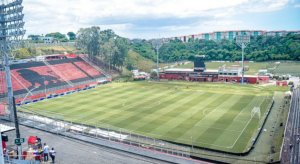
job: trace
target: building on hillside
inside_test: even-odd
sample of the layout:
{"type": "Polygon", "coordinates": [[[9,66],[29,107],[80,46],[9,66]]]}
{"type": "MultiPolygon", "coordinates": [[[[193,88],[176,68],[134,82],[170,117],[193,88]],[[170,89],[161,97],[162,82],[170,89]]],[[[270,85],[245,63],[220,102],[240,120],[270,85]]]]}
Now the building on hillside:
{"type": "Polygon", "coordinates": [[[223,40],[234,40],[236,36],[241,35],[249,35],[253,37],[262,36],[284,36],[290,33],[295,34],[300,34],[300,31],[283,31],[285,30],[277,31],[272,31],[254,30],[231,30],[227,31],[217,31],[209,33],[202,33],[190,35],[176,37],[166,38],[165,39],[169,40],[173,40],[177,39],[182,41],[183,42],[187,42],[191,39],[208,40],[220,41],[223,40]]]}
{"type": "Polygon", "coordinates": [[[218,82],[218,71],[216,70],[209,70],[205,69],[205,71],[201,72],[202,73],[196,72],[190,73],[189,76],[189,81],[207,82],[218,82]]]}
{"type": "Polygon", "coordinates": [[[169,69],[164,70],[166,71],[160,72],[160,79],[175,80],[184,80],[189,81],[189,75],[195,71],[193,69],[189,69],[175,68],[171,68],[169,69]]]}
{"type": "Polygon", "coordinates": [[[43,42],[47,44],[54,43],[54,38],[52,37],[44,37],[42,38],[41,38],[43,42]]]}
{"type": "Polygon", "coordinates": [[[133,75],[133,79],[136,81],[149,79],[150,77],[150,75],[149,74],[145,72],[141,72],[138,70],[132,70],[133,75]]]}
{"type": "Polygon", "coordinates": [[[238,66],[233,66],[229,67],[220,67],[218,71],[219,72],[219,76],[242,76],[242,69],[243,71],[242,67],[238,66]]]}
{"type": "Polygon", "coordinates": [[[34,36],[30,36],[29,39],[34,42],[37,43],[43,43],[48,44],[56,42],[55,41],[53,37],[47,37],[43,36],[33,35],[34,36]]]}

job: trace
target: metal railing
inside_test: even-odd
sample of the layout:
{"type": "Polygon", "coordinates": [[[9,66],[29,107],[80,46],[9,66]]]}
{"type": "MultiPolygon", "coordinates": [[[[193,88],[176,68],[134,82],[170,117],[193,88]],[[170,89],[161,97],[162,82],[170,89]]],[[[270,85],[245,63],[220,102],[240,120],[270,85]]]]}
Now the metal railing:
{"type": "MultiPolygon", "coordinates": [[[[77,122],[73,120],[64,121],[64,116],[53,113],[48,113],[48,118],[35,113],[24,113],[20,112],[19,115],[19,122],[24,125],[51,132],[57,134],[70,137],[79,136],[84,136],[88,138],[92,138],[102,140],[106,140],[114,142],[119,142],[128,145],[155,151],[188,158],[192,157],[195,158],[210,159],[218,161],[228,162],[230,163],[239,161],[248,162],[263,162],[263,163],[272,161],[280,153],[267,154],[263,154],[252,156],[233,155],[225,152],[217,152],[205,149],[200,148],[192,145],[187,145],[170,142],[168,142],[172,139],[164,138],[159,137],[161,136],[154,137],[153,133],[148,135],[153,137],[139,134],[136,132],[116,127],[99,122],[94,123],[88,122],[77,122]]],[[[181,140],[183,141],[176,141],[179,142],[185,143],[188,141],[181,140]]],[[[111,145],[104,145],[109,147],[111,145]]]]}

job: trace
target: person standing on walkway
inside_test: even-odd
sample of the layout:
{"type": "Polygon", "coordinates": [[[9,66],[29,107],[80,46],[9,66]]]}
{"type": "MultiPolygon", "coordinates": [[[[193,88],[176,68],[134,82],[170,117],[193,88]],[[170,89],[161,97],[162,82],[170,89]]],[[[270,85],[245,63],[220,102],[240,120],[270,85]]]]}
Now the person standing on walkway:
{"type": "Polygon", "coordinates": [[[52,160],[52,163],[55,163],[55,159],[56,153],[53,147],[50,151],[50,156],[52,160]]]}
{"type": "Polygon", "coordinates": [[[49,147],[45,142],[44,144],[43,152],[44,156],[44,161],[48,161],[49,159],[49,147]]]}

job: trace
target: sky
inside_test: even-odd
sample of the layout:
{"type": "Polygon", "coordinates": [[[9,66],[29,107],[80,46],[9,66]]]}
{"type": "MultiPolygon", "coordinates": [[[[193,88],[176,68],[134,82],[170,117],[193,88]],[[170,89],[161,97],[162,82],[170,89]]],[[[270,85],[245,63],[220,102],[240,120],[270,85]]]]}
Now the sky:
{"type": "Polygon", "coordinates": [[[57,32],[66,33],[70,31],[77,32],[80,28],[84,28],[92,26],[99,26],[102,30],[107,29],[113,29],[117,35],[129,38],[141,38],[145,39],[171,37],[217,31],[230,30],[300,30],[300,0],[24,0],[23,2],[27,34],[25,35],[36,34],[46,34],[52,32],[57,32]]]}

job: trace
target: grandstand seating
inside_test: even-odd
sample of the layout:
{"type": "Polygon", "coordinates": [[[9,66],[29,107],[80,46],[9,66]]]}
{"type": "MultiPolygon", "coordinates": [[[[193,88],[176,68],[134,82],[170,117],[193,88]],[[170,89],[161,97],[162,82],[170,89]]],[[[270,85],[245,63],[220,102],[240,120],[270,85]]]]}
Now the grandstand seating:
{"type": "MultiPolygon", "coordinates": [[[[15,95],[21,94],[28,93],[29,90],[34,90],[34,91],[53,88],[58,86],[67,85],[66,80],[76,83],[77,82],[81,82],[105,76],[103,74],[91,66],[80,58],[72,58],[67,58],[56,60],[52,60],[48,61],[49,65],[42,62],[31,62],[11,65],[12,83],[15,95]]],[[[3,77],[5,72],[1,71],[0,76],[3,77]]],[[[0,95],[4,93],[3,89],[0,89],[0,95]]]]}
{"type": "Polygon", "coordinates": [[[76,65],[85,71],[88,75],[93,76],[99,76],[100,74],[100,72],[87,63],[83,62],[75,62],[74,64],[76,65]]]}

